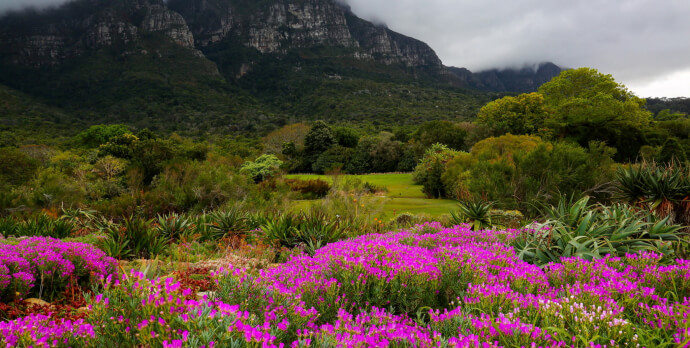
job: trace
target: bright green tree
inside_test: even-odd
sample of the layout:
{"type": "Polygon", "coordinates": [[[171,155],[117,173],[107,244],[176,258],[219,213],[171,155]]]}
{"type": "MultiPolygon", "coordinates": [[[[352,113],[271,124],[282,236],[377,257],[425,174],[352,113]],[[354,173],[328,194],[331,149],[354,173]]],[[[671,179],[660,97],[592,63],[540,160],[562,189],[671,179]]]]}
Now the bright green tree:
{"type": "Polygon", "coordinates": [[[480,109],[477,118],[478,123],[485,125],[493,130],[495,134],[500,135],[508,133],[519,135],[524,134],[533,134],[537,133],[539,129],[543,128],[546,120],[550,117],[551,113],[544,103],[544,96],[538,93],[529,93],[516,96],[508,96],[489,103],[480,109]]]}
{"type": "Polygon", "coordinates": [[[638,155],[640,147],[646,143],[642,129],[650,123],[651,113],[644,108],[646,101],[636,96],[623,85],[616,82],[611,75],[603,74],[594,69],[588,68],[565,70],[539,88],[539,93],[544,96],[545,105],[553,111],[553,117],[548,119],[547,124],[560,138],[571,138],[577,141],[581,146],[586,147],[590,141],[604,141],[607,145],[617,148],[617,160],[632,160],[638,155]]]}
{"type": "Polygon", "coordinates": [[[257,183],[275,176],[280,172],[280,166],[284,163],[274,155],[263,154],[253,161],[246,162],[240,169],[240,173],[245,174],[252,178],[257,183]]]}

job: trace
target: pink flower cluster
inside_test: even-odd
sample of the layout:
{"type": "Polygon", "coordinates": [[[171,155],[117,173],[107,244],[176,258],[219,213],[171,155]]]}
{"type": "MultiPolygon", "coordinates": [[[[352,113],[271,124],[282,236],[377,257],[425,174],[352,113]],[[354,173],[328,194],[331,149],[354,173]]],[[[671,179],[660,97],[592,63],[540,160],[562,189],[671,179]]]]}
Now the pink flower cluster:
{"type": "Polygon", "coordinates": [[[81,280],[92,276],[96,279],[101,276],[105,276],[115,271],[117,265],[115,260],[90,244],[65,242],[53,238],[37,237],[22,240],[16,245],[3,244],[0,256],[0,301],[4,291],[12,295],[16,292],[24,293],[29,292],[32,288],[42,286],[46,287],[66,284],[70,278],[75,281],[81,280]]]}
{"type": "Polygon", "coordinates": [[[49,347],[68,346],[78,341],[87,342],[80,339],[86,339],[95,337],[93,326],[87,323],[82,319],[75,321],[67,320],[63,319],[59,320],[51,320],[50,316],[32,314],[32,315],[7,322],[0,322],[0,343],[4,343],[7,347],[20,346],[49,347]]]}
{"type": "MultiPolygon", "coordinates": [[[[682,260],[663,265],[661,255],[647,252],[621,258],[611,257],[592,261],[570,258],[543,268],[520,261],[510,244],[525,230],[471,231],[465,226],[443,228],[437,224],[427,224],[405,231],[366,236],[327,245],[312,257],[305,255],[294,257],[287,263],[253,274],[232,267],[215,275],[220,291],[199,298],[170,278],[149,280],[140,275],[107,278],[103,295],[94,297],[90,321],[95,331],[94,342],[116,341],[134,346],[190,347],[233,346],[294,347],[320,346],[349,347],[379,347],[400,346],[423,347],[631,347],[657,346],[661,341],[671,345],[681,345],[689,341],[690,262],[682,260]]],[[[10,323],[14,337],[34,331],[48,323],[22,325],[10,323]]],[[[73,338],[86,345],[85,335],[73,334],[73,338]]]]}

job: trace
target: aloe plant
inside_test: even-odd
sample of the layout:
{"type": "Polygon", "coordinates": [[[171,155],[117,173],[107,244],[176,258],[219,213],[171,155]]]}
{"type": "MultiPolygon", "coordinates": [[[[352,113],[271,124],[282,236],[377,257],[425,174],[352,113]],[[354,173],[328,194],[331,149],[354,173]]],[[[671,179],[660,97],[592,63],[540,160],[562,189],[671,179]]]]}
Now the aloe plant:
{"type": "Polygon", "coordinates": [[[457,212],[451,211],[450,213],[451,217],[449,223],[452,225],[458,225],[464,223],[468,223],[471,227],[472,230],[479,230],[493,227],[492,226],[492,220],[496,215],[492,212],[493,202],[475,201],[477,202],[465,201],[459,203],[457,212]]]}
{"type": "Polygon", "coordinates": [[[616,174],[616,193],[614,197],[627,203],[647,209],[662,217],[669,217],[670,221],[686,225],[690,224],[690,168],[682,164],[672,163],[665,165],[659,165],[655,163],[642,163],[642,164],[619,169],[616,174]]]}
{"type": "Polygon", "coordinates": [[[208,219],[211,221],[208,224],[212,238],[216,239],[220,239],[228,235],[243,235],[247,229],[247,216],[245,212],[237,208],[234,208],[229,210],[216,211],[208,214],[208,219]]]}
{"type": "Polygon", "coordinates": [[[297,215],[286,213],[267,220],[260,227],[263,237],[268,243],[283,247],[292,248],[298,244],[300,240],[298,234],[298,230],[301,220],[297,215]]]}
{"type": "Polygon", "coordinates": [[[338,220],[330,217],[326,214],[313,211],[301,215],[302,220],[297,229],[297,240],[305,245],[305,253],[313,255],[315,251],[329,243],[335,242],[343,238],[345,234],[345,230],[340,225],[338,220]]]}
{"type": "Polygon", "coordinates": [[[112,225],[105,230],[107,237],[99,246],[110,256],[122,259],[139,258],[151,258],[163,254],[169,246],[169,239],[159,233],[156,229],[152,228],[152,220],[150,220],[131,216],[124,219],[122,225],[112,225]]]}
{"type": "Polygon", "coordinates": [[[182,237],[194,232],[193,229],[194,226],[191,220],[184,215],[172,213],[173,214],[160,215],[158,216],[156,230],[160,235],[171,241],[180,240],[182,237]]]}

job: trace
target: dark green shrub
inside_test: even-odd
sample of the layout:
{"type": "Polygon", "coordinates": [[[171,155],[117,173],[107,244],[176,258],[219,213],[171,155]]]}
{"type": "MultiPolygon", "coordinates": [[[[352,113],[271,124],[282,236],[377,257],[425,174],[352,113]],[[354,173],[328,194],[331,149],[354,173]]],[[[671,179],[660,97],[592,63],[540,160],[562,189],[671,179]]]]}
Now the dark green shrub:
{"type": "Polygon", "coordinates": [[[327,195],[331,188],[331,185],[327,182],[320,179],[310,180],[290,179],[286,179],[285,182],[290,188],[292,191],[296,191],[301,193],[303,199],[312,199],[321,198],[327,195]]]}

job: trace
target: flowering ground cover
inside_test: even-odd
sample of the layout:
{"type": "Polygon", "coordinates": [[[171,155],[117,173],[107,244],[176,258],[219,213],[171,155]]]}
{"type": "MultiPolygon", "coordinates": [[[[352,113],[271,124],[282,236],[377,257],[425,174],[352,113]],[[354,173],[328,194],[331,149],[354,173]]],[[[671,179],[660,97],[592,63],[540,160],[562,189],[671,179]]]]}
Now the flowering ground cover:
{"type": "Polygon", "coordinates": [[[522,233],[533,233],[528,230],[472,231],[464,226],[445,228],[435,222],[404,231],[370,235],[326,245],[314,254],[294,257],[287,263],[255,273],[230,266],[213,274],[218,291],[198,294],[171,278],[148,279],[137,273],[106,276],[103,280],[102,291],[89,299],[89,316],[82,321],[55,320],[48,316],[34,316],[0,323],[0,343],[7,346],[136,347],[336,347],[671,347],[687,345],[690,337],[688,318],[690,303],[690,261],[662,262],[661,256],[650,252],[590,261],[574,258],[540,267],[518,260],[510,243],[522,233]]]}
{"type": "Polygon", "coordinates": [[[32,296],[49,299],[60,293],[69,286],[86,285],[90,282],[114,272],[116,267],[116,260],[107,256],[100,250],[89,244],[69,242],[63,242],[58,239],[42,237],[32,237],[22,240],[15,245],[5,244],[1,245],[0,262],[0,302],[6,302],[17,296],[26,298],[32,296]]]}

